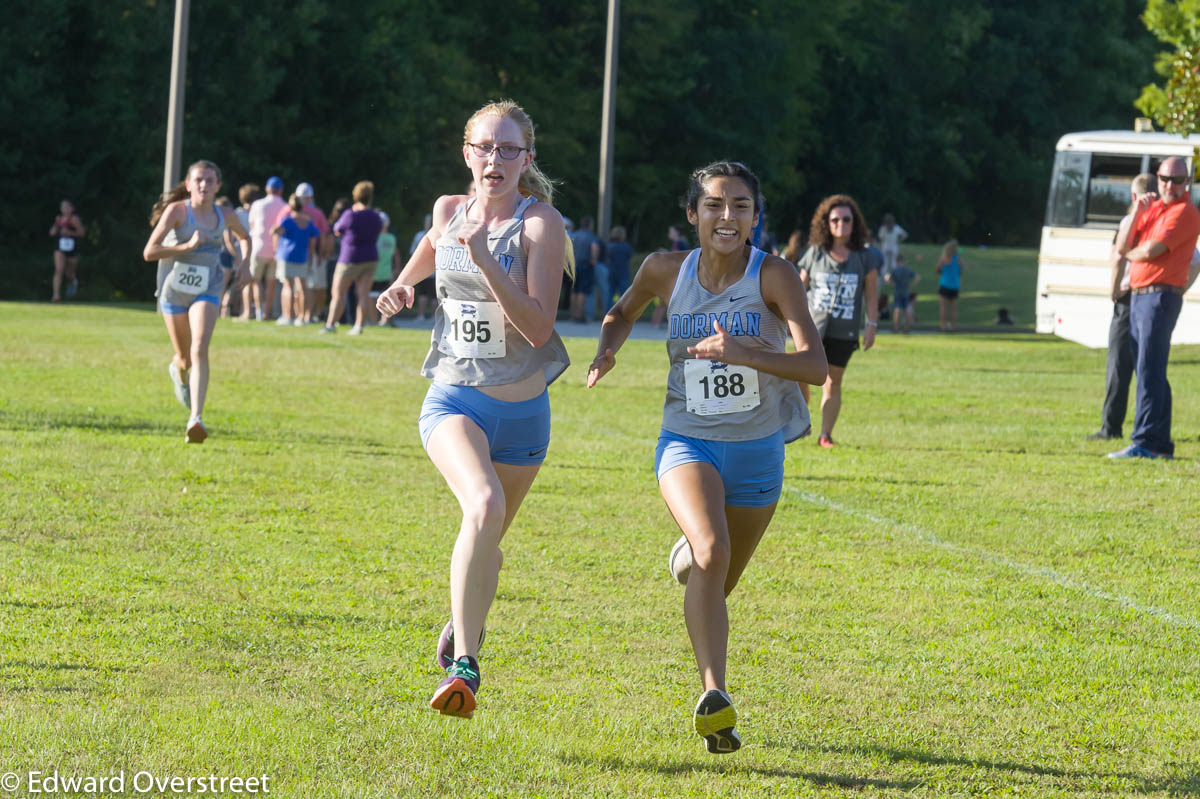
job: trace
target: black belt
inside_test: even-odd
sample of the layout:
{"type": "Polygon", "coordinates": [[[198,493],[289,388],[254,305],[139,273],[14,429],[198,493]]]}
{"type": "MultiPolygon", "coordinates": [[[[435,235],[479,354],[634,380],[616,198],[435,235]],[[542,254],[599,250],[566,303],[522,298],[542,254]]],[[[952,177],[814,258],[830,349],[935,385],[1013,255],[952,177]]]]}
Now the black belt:
{"type": "Polygon", "coordinates": [[[1182,295],[1185,293],[1185,288],[1161,283],[1157,283],[1141,287],[1132,288],[1130,293],[1139,295],[1166,292],[1182,295]]]}

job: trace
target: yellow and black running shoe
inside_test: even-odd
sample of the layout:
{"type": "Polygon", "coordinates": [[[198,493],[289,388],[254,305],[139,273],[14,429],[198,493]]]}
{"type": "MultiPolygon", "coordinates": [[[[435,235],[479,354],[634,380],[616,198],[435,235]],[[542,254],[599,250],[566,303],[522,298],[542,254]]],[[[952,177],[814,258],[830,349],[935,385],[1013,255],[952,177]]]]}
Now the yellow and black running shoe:
{"type": "Polygon", "coordinates": [[[737,714],[730,697],[723,691],[715,689],[704,692],[699,699],[694,714],[694,726],[697,733],[704,738],[708,752],[714,754],[724,754],[733,752],[740,748],[742,742],[735,729],[737,714]]]}

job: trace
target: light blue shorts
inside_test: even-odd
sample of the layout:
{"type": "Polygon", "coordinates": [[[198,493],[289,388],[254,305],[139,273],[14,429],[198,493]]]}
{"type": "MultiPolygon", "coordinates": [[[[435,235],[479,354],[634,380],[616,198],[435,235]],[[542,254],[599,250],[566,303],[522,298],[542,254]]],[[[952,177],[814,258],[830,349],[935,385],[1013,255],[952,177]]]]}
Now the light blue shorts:
{"type": "Polygon", "coordinates": [[[428,439],[434,428],[447,417],[459,415],[468,417],[480,427],[488,438],[491,461],[515,465],[539,465],[545,460],[550,437],[550,407],[547,390],[534,399],[518,402],[507,402],[495,399],[473,387],[436,383],[431,384],[421,408],[419,419],[419,432],[423,446],[428,450],[428,439]]]}
{"type": "Polygon", "coordinates": [[[783,477],[784,443],[782,430],[765,438],[739,442],[721,442],[689,437],[662,430],[656,447],[655,462],[656,475],[660,481],[665,473],[676,466],[697,462],[711,464],[717,471],[725,487],[725,505],[741,507],[764,507],[777,502],[781,494],[783,477]]]}
{"type": "Polygon", "coordinates": [[[166,301],[165,299],[161,301],[162,313],[165,315],[171,315],[186,314],[191,306],[197,302],[208,302],[219,307],[220,303],[220,299],[213,295],[198,295],[192,303],[188,305],[177,305],[166,301]]]}

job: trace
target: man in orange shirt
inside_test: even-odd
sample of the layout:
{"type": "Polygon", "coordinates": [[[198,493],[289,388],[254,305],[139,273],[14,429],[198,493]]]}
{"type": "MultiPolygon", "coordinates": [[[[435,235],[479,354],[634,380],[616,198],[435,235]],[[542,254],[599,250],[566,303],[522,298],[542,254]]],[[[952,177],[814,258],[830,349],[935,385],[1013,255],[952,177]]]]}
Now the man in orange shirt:
{"type": "Polygon", "coordinates": [[[1200,233],[1200,213],[1189,199],[1190,178],[1187,165],[1183,158],[1173,157],[1163,161],[1157,171],[1160,200],[1150,195],[1139,199],[1129,235],[1119,251],[1130,263],[1131,309],[1131,331],[1136,352],[1137,406],[1131,446],[1110,454],[1109,458],[1172,458],[1175,450],[1171,436],[1171,390],[1166,376],[1171,337],[1182,307],[1183,294],[1188,283],[1190,260],[1200,233]]]}

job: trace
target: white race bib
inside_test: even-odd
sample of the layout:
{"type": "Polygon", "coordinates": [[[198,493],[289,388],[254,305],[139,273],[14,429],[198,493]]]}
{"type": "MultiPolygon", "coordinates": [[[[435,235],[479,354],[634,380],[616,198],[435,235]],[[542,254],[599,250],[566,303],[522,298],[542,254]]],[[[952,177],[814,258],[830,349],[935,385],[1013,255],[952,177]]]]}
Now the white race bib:
{"type": "Polygon", "coordinates": [[[58,241],[58,249],[64,252],[73,252],[75,248],[75,239],[70,237],[60,237],[58,241]]]}
{"type": "Polygon", "coordinates": [[[207,293],[212,272],[211,267],[176,262],[172,270],[168,283],[170,288],[180,293],[191,295],[198,295],[207,293]]]}
{"type": "Polygon", "coordinates": [[[684,361],[684,371],[687,411],[704,416],[746,411],[757,407],[760,403],[758,372],[752,368],[704,359],[689,359],[684,361]]]}
{"type": "Polygon", "coordinates": [[[458,358],[500,358],[506,355],[504,316],[499,304],[495,302],[475,302],[447,299],[441,300],[445,323],[442,333],[443,349],[458,358]]]}

